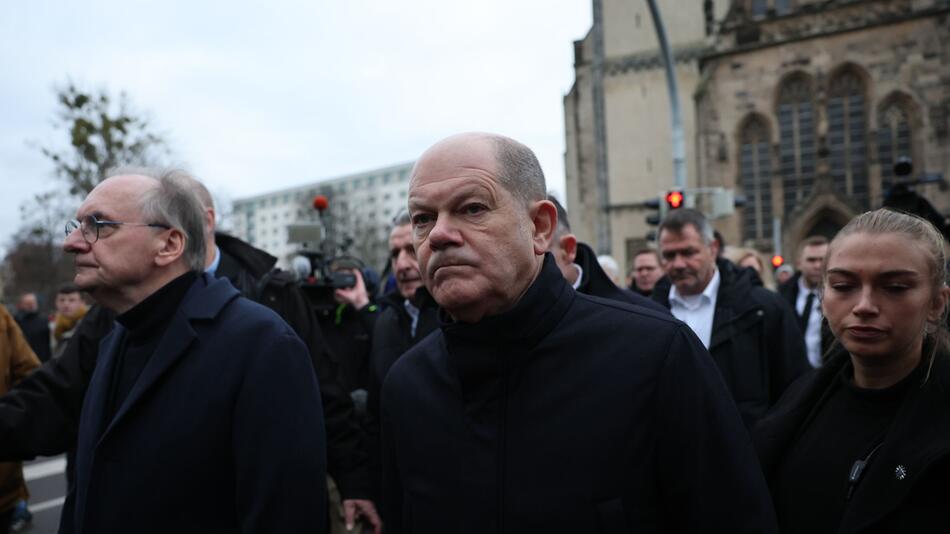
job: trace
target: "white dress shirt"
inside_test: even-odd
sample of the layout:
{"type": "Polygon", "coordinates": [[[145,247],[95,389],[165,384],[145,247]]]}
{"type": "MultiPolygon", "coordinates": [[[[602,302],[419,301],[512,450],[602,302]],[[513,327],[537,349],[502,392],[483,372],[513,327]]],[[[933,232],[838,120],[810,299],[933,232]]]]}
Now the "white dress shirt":
{"type": "Polygon", "coordinates": [[[800,317],[804,311],[808,295],[814,292],[815,298],[808,319],[804,334],[804,339],[807,351],[807,356],[811,365],[816,368],[821,366],[821,327],[822,317],[820,301],[818,298],[817,289],[810,289],[805,286],[802,275],[798,280],[798,292],[796,300],[796,313],[800,317]]]}
{"type": "Polygon", "coordinates": [[[720,275],[717,267],[712,278],[702,293],[688,296],[680,295],[674,284],[669,291],[669,298],[672,315],[687,324],[708,350],[710,344],[718,291],[720,284],[720,275]]]}

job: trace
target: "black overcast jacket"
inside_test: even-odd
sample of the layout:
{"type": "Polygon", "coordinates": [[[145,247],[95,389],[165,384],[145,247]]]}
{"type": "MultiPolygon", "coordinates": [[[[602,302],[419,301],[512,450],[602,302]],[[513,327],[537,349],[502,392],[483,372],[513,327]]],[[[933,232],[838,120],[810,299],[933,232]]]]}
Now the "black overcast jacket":
{"type": "MultiPolygon", "coordinates": [[[[807,361],[803,337],[794,312],[778,294],[762,287],[757,275],[751,268],[739,268],[727,260],[717,260],[720,276],[720,286],[718,291],[709,350],[734,398],[749,429],[775,404],[788,386],[796,379],[811,369],[807,361]]],[[[664,276],[654,288],[653,298],[669,309],[670,278],[664,276]]]]}
{"type": "Polygon", "coordinates": [[[548,254],[541,273],[514,309],[475,324],[447,323],[400,358],[387,375],[383,390],[384,509],[388,532],[422,534],[441,532],[481,534],[519,532],[571,533],[656,532],[775,532],[774,517],[766,486],[745,429],[716,368],[695,336],[680,322],[665,314],[573,292],[548,254]]]}
{"type": "MultiPolygon", "coordinates": [[[[922,385],[916,383],[910,387],[880,448],[873,456],[857,486],[837,531],[841,534],[863,533],[870,534],[946,532],[950,527],[950,385],[950,353],[937,355],[928,381],[922,385]]],[[[847,352],[840,350],[816,372],[793,385],[775,408],[753,431],[753,439],[767,477],[771,483],[779,466],[823,396],[838,379],[839,374],[848,361],[847,352]]]]}

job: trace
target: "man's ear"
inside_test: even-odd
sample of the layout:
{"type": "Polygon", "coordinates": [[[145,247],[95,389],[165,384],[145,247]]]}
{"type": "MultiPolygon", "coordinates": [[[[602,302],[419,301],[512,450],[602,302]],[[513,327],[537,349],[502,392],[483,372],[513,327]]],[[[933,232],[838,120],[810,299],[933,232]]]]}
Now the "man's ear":
{"type": "Polygon", "coordinates": [[[577,250],[577,240],[575,234],[567,233],[560,238],[559,241],[560,248],[564,251],[564,257],[569,263],[573,263],[576,258],[577,250]]]}
{"type": "Polygon", "coordinates": [[[547,200],[536,201],[530,208],[529,215],[533,224],[533,232],[534,252],[538,255],[543,255],[550,248],[557,222],[557,210],[553,203],[547,200]]]}
{"type": "Polygon", "coordinates": [[[163,267],[175,262],[184,254],[186,241],[184,233],[180,229],[172,228],[163,232],[158,235],[165,234],[164,237],[157,237],[159,240],[159,247],[155,259],[156,264],[163,267]]]}
{"type": "Polygon", "coordinates": [[[214,208],[205,208],[205,226],[208,234],[213,235],[216,229],[216,214],[214,208]]]}

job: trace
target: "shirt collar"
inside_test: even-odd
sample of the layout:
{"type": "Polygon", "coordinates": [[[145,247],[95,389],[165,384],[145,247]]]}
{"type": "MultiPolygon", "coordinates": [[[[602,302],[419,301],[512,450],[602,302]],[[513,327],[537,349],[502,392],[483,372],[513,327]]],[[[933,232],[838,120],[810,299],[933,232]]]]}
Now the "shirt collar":
{"type": "Polygon", "coordinates": [[[583,278],[583,269],[579,264],[573,263],[573,267],[576,268],[578,274],[576,280],[573,282],[572,286],[574,290],[578,290],[582,282],[583,278]]]}
{"type": "Polygon", "coordinates": [[[220,249],[215,245],[215,256],[213,261],[204,271],[213,276],[216,276],[216,271],[220,265],[221,257],[220,249]]]}
{"type": "Polygon", "coordinates": [[[803,273],[798,279],[799,292],[803,294],[812,293],[816,293],[817,289],[818,288],[812,289],[809,288],[805,285],[803,273]]]}
{"type": "Polygon", "coordinates": [[[718,293],[721,279],[719,271],[717,267],[712,278],[700,295],[684,296],[680,295],[675,284],[671,285],[669,296],[671,303],[674,301],[689,308],[690,303],[696,304],[698,299],[701,302],[712,302],[718,293]]]}

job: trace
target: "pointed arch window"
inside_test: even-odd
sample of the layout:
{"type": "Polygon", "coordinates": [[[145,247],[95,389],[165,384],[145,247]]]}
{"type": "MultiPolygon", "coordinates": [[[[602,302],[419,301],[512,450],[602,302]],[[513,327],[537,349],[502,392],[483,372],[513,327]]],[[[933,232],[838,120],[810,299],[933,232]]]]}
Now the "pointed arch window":
{"type": "Polygon", "coordinates": [[[761,117],[753,116],[748,119],[740,132],[739,184],[748,201],[742,211],[742,228],[744,240],[769,239],[772,233],[772,224],[771,181],[772,167],[770,153],[770,138],[768,125],[761,117]]]}
{"type": "Polygon", "coordinates": [[[881,167],[881,174],[883,179],[890,179],[894,177],[893,167],[900,157],[912,157],[912,129],[910,121],[910,115],[906,107],[897,102],[893,102],[881,110],[879,117],[879,126],[877,134],[878,156],[881,167]]]}
{"type": "Polygon", "coordinates": [[[830,172],[834,189],[844,197],[850,199],[863,209],[868,209],[870,201],[870,195],[867,150],[867,139],[864,83],[858,74],[850,70],[845,70],[834,78],[829,86],[828,113],[828,144],[830,159],[830,172]]]}
{"type": "Polygon", "coordinates": [[[779,174],[782,180],[784,214],[791,213],[810,193],[813,188],[816,158],[815,121],[814,106],[810,79],[803,75],[797,75],[786,80],[780,88],[777,113],[780,139],[779,144],[779,174]]]}

